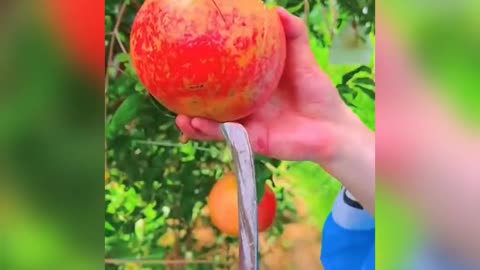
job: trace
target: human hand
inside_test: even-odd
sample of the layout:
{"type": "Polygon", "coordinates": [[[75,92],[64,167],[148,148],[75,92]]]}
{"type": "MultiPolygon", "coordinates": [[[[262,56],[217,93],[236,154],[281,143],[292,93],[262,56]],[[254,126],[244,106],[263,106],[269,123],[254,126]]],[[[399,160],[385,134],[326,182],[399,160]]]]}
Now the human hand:
{"type": "MultiPolygon", "coordinates": [[[[333,156],[338,149],[341,137],[343,123],[352,118],[352,114],[343,103],[330,79],[320,69],[317,64],[310,48],[308,34],[305,25],[301,19],[290,14],[283,9],[279,9],[279,13],[287,39],[287,57],[284,73],[277,89],[267,104],[264,105],[248,117],[240,121],[248,131],[252,146],[256,153],[284,160],[308,160],[327,159],[333,156]]],[[[184,115],[179,115],[176,120],[177,125],[186,137],[199,140],[219,140],[223,139],[218,123],[200,118],[190,118],[184,115]]]]}

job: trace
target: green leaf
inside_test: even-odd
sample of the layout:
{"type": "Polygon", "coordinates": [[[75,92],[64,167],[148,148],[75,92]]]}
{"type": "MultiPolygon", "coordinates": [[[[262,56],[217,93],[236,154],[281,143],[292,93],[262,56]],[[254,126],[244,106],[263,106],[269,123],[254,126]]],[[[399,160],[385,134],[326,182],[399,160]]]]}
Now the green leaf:
{"type": "Polygon", "coordinates": [[[196,146],[195,147],[191,141],[186,144],[182,144],[180,147],[180,152],[185,155],[183,155],[182,160],[184,162],[191,161],[195,160],[196,146]]]}
{"type": "Polygon", "coordinates": [[[125,200],[123,205],[127,212],[129,214],[133,213],[135,209],[139,206],[141,206],[141,198],[139,194],[138,195],[134,188],[129,188],[127,192],[126,190],[125,196],[126,194],[126,200],[125,200]]]}
{"type": "Polygon", "coordinates": [[[265,185],[264,185],[266,181],[257,181],[256,186],[257,199],[257,203],[259,204],[263,198],[265,191],[265,185]]]}
{"type": "Polygon", "coordinates": [[[123,127],[127,124],[131,122],[137,115],[140,109],[142,103],[144,99],[142,95],[134,94],[130,96],[122,103],[113,116],[108,126],[108,130],[110,135],[114,132],[123,127]]]}
{"type": "Polygon", "coordinates": [[[344,84],[340,84],[336,86],[338,91],[339,91],[339,93],[343,96],[347,94],[353,94],[354,90],[349,87],[348,85],[344,84]]]}
{"type": "Polygon", "coordinates": [[[155,208],[155,202],[148,204],[147,207],[144,208],[143,213],[148,221],[153,220],[157,217],[157,211],[153,208],[155,208]]]}
{"type": "Polygon", "coordinates": [[[117,69],[114,67],[109,67],[108,70],[109,77],[113,77],[111,78],[115,77],[116,73],[117,73],[117,69]]]}
{"type": "Polygon", "coordinates": [[[343,75],[342,80],[342,84],[347,84],[349,80],[353,78],[357,73],[364,72],[371,73],[371,68],[370,68],[366,66],[361,66],[343,75]]]}
{"type": "MultiPolygon", "coordinates": [[[[308,20],[311,25],[320,25],[323,21],[322,5],[315,5],[311,11],[309,15],[309,20],[308,20]]],[[[303,2],[301,2],[296,8],[298,8],[298,10],[303,7],[303,2]]],[[[296,12],[297,10],[293,11],[290,12],[296,12]]]]}
{"type": "Polygon", "coordinates": [[[210,145],[209,151],[210,149],[210,154],[212,158],[217,158],[221,153],[216,147],[212,145],[211,147],[210,145]]]}
{"type": "Polygon", "coordinates": [[[105,26],[106,32],[110,32],[113,27],[112,28],[113,24],[112,19],[110,15],[106,15],[105,18],[105,26]]]}
{"type": "Polygon", "coordinates": [[[231,163],[233,160],[232,154],[230,150],[227,147],[223,146],[223,149],[221,153],[220,160],[224,163],[231,163]]]}
{"type": "Polygon", "coordinates": [[[105,222],[105,230],[108,231],[115,231],[115,229],[109,222],[105,222]]]}
{"type": "Polygon", "coordinates": [[[126,53],[120,53],[116,55],[116,60],[121,63],[127,62],[130,61],[130,55],[126,53]]]}
{"type": "Polygon", "coordinates": [[[288,1],[289,0],[276,0],[275,3],[276,1],[277,5],[285,7],[287,5],[288,1]]]}
{"type": "Polygon", "coordinates": [[[259,160],[255,160],[254,162],[255,166],[256,186],[257,196],[257,202],[260,202],[262,199],[264,194],[264,190],[266,181],[270,179],[272,175],[271,171],[266,167],[265,163],[259,160]]]}
{"type": "Polygon", "coordinates": [[[278,6],[278,2],[277,4],[278,1],[274,0],[265,0],[263,1],[267,8],[276,7],[278,6]]]}
{"type": "Polygon", "coordinates": [[[119,31],[118,36],[119,40],[123,43],[127,41],[126,35],[124,33],[120,32],[119,31]]]}
{"type": "Polygon", "coordinates": [[[347,85],[341,84],[336,86],[338,87],[337,88],[343,101],[349,106],[355,108],[356,108],[356,105],[352,103],[352,101],[356,92],[347,85]]]}
{"type": "Polygon", "coordinates": [[[138,82],[135,84],[135,91],[140,92],[141,92],[145,89],[142,83],[138,82]]]}
{"type": "MultiPolygon", "coordinates": [[[[304,6],[304,2],[302,1],[300,2],[295,6],[291,7],[287,9],[289,12],[293,14],[301,10],[304,6]]],[[[287,5],[285,4],[283,5],[281,5],[285,7],[287,5]]]]}
{"type": "Polygon", "coordinates": [[[355,86],[359,89],[373,100],[375,100],[375,92],[373,90],[360,85],[355,86]]]}
{"type": "Polygon", "coordinates": [[[137,238],[139,241],[143,241],[144,237],[145,226],[145,222],[144,219],[140,219],[135,222],[135,234],[137,238]]]}
{"type": "Polygon", "coordinates": [[[375,81],[372,79],[368,77],[361,77],[359,78],[355,78],[353,81],[353,83],[357,84],[372,85],[374,86],[375,85],[375,81]]]}

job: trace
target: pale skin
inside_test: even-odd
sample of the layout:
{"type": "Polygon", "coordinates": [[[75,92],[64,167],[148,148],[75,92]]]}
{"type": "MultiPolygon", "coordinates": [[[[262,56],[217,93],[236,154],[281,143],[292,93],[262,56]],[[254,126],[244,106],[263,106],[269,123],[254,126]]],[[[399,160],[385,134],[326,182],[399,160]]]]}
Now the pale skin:
{"type": "MultiPolygon", "coordinates": [[[[247,118],[239,121],[246,129],[249,135],[253,150],[259,154],[283,160],[310,161],[315,162],[340,181],[370,213],[374,216],[375,190],[375,136],[342,101],[335,87],[329,78],[321,69],[316,62],[313,54],[309,45],[308,33],[305,25],[301,19],[290,14],[283,9],[279,9],[278,13],[281,19],[287,40],[287,55],[286,64],[282,78],[277,89],[270,100],[247,118]]],[[[175,122],[185,137],[202,141],[223,140],[219,123],[199,118],[191,118],[184,115],[178,115],[175,122]]]]}

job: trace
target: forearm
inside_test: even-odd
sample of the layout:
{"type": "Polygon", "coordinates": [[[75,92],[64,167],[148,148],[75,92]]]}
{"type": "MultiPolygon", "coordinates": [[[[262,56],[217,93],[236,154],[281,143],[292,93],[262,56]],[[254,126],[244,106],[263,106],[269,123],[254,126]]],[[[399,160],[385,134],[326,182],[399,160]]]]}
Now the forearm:
{"type": "Polygon", "coordinates": [[[336,143],[336,154],[328,160],[320,160],[317,162],[334,177],[340,181],[345,187],[362,205],[373,217],[375,214],[375,134],[370,130],[350,111],[348,111],[344,121],[339,123],[338,132],[336,143]]]}

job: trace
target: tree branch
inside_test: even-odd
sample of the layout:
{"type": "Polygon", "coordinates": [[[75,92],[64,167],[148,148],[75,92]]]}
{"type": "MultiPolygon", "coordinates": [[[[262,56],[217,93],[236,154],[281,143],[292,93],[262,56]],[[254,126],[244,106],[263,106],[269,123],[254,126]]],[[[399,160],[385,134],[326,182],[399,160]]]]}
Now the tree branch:
{"type": "Polygon", "coordinates": [[[211,260],[157,260],[151,259],[153,260],[137,259],[115,259],[107,258],[104,260],[105,264],[116,265],[134,264],[151,265],[179,265],[200,264],[213,264],[215,263],[211,260]]]}

